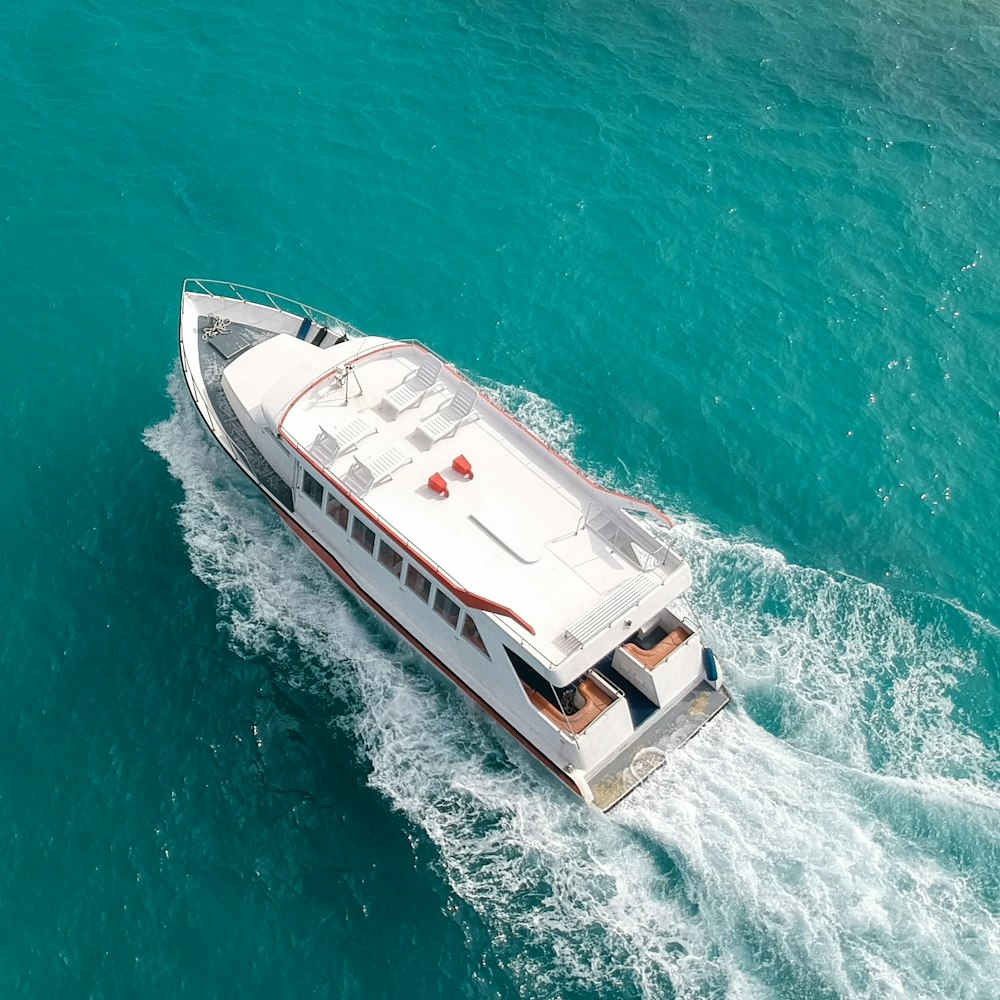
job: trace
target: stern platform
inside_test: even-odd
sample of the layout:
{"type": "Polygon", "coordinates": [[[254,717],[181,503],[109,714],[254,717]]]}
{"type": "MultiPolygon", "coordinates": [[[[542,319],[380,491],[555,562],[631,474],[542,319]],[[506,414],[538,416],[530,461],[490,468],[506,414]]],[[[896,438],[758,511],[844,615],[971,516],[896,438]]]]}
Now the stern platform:
{"type": "Polygon", "coordinates": [[[589,781],[595,807],[607,812],[665,763],[665,755],[684,744],[729,703],[730,696],[724,685],[717,690],[706,681],[701,681],[657,722],[643,732],[641,749],[630,745],[596,773],[589,781]]]}

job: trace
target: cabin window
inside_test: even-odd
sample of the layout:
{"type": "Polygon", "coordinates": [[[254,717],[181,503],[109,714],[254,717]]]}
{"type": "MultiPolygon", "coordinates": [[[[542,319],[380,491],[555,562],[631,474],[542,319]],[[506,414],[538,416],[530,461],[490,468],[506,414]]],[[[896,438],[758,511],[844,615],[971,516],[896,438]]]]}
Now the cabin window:
{"type": "Polygon", "coordinates": [[[302,491],[317,505],[322,505],[324,490],[322,484],[307,472],[303,471],[302,491]]]}
{"type": "Polygon", "coordinates": [[[431,589],[431,582],[421,573],[411,565],[407,570],[405,581],[406,586],[418,596],[424,603],[428,602],[431,589]]]}
{"type": "Polygon", "coordinates": [[[349,510],[341,501],[331,494],[327,498],[326,512],[329,517],[344,530],[347,529],[349,518],[349,510]]]}
{"type": "Polygon", "coordinates": [[[394,548],[384,541],[380,541],[379,546],[378,559],[379,563],[387,569],[398,579],[401,574],[403,559],[401,554],[394,548]]]}
{"type": "Polygon", "coordinates": [[[463,622],[461,632],[462,636],[483,654],[489,657],[484,640],[482,638],[476,623],[471,614],[466,613],[463,622]]]}
{"type": "Polygon", "coordinates": [[[450,625],[457,629],[460,611],[459,606],[447,596],[444,592],[439,589],[435,594],[434,603],[434,610],[450,625]]]}
{"type": "Polygon", "coordinates": [[[375,535],[374,531],[358,518],[354,518],[351,531],[352,538],[366,550],[369,554],[373,554],[375,543],[375,535]]]}

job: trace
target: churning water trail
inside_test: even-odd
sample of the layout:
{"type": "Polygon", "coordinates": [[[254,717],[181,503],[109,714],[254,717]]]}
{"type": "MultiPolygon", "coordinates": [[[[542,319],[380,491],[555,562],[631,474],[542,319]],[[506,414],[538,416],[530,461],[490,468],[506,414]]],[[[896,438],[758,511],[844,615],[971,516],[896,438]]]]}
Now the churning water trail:
{"type": "MultiPolygon", "coordinates": [[[[897,780],[864,776],[796,750],[738,715],[732,715],[670,759],[652,781],[624,804],[618,820],[658,841],[683,870],[685,886],[723,953],[728,972],[757,968],[758,988],[774,980],[798,983],[803,996],[877,997],[986,997],[1000,956],[1000,926],[986,896],[970,875],[942,860],[930,844],[881,815],[897,780]],[[873,795],[865,783],[887,783],[873,795]]],[[[979,837],[990,838],[988,811],[996,818],[996,797],[979,816],[979,837]]],[[[920,792],[917,784],[901,790],[903,800],[920,792]]],[[[966,801],[963,820],[974,821],[974,811],[966,801]]]]}
{"type": "MultiPolygon", "coordinates": [[[[349,727],[372,784],[437,846],[441,877],[490,929],[496,963],[507,968],[526,995],[554,994],[573,987],[608,996],[755,997],[987,997],[1000,961],[1000,894],[983,873],[1000,870],[998,761],[954,706],[957,687],[980,668],[975,656],[956,644],[950,619],[925,620],[881,587],[788,564],[780,555],[748,542],[725,539],[691,518],[678,525],[675,540],[694,564],[698,608],[723,659],[738,704],[679,752],[609,818],[583,808],[486,719],[357,608],[277,520],[204,432],[176,372],[169,381],[176,412],[146,435],[185,489],[178,515],[196,574],[219,592],[219,612],[237,650],[275,658],[288,683],[333,692],[339,715],[331,724],[349,727]]],[[[494,396],[564,454],[572,449],[574,429],[545,399],[493,384],[494,396]]],[[[974,623],[963,625],[986,643],[990,637],[974,623]]]]}

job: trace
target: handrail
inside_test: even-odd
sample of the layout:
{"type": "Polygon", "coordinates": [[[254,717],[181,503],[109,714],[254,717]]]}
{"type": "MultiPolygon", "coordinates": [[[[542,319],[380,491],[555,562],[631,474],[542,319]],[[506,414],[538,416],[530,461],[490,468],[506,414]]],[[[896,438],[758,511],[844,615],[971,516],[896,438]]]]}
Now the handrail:
{"type": "Polygon", "coordinates": [[[655,566],[664,566],[670,557],[679,558],[670,545],[632,515],[649,512],[642,508],[591,500],[585,513],[578,523],[577,532],[589,527],[603,538],[615,549],[637,564],[641,570],[645,571],[655,566]],[[637,554],[631,554],[625,546],[630,543],[636,545],[649,559],[641,559],[637,554]],[[603,514],[607,520],[603,525],[594,525],[592,515],[603,514]]]}
{"type": "Polygon", "coordinates": [[[604,686],[606,690],[611,689],[607,693],[615,694],[616,699],[625,698],[625,693],[620,687],[602,674],[596,665],[585,672],[585,676],[589,676],[600,686],[604,686]]]}
{"type": "Polygon", "coordinates": [[[352,325],[324,311],[287,297],[259,288],[216,279],[198,278],[186,278],[183,283],[183,294],[204,294],[214,298],[229,299],[235,298],[243,302],[268,308],[303,319],[309,319],[321,326],[342,328],[349,336],[363,337],[365,335],[352,325]]]}
{"type": "Polygon", "coordinates": [[[217,436],[221,429],[215,416],[213,407],[202,401],[202,394],[198,391],[197,383],[191,374],[192,370],[187,358],[183,344],[181,344],[179,353],[186,384],[198,410],[208,422],[210,428],[217,436]]]}

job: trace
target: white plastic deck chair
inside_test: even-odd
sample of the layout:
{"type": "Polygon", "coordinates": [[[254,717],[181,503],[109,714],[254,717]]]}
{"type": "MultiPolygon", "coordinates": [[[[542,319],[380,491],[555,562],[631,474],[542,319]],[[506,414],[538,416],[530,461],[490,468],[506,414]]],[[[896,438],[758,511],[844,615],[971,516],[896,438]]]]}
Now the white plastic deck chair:
{"type": "Polygon", "coordinates": [[[435,388],[443,363],[435,357],[429,355],[417,369],[409,373],[400,384],[386,394],[382,401],[383,412],[393,420],[401,412],[421,402],[425,396],[435,388]]]}
{"type": "Polygon", "coordinates": [[[356,496],[363,496],[374,486],[374,477],[370,469],[361,460],[355,459],[343,480],[345,487],[356,496]]]}
{"type": "Polygon", "coordinates": [[[377,428],[365,416],[360,416],[332,433],[320,425],[320,430],[310,449],[310,453],[326,467],[330,467],[339,455],[355,447],[362,439],[377,432],[377,428]]]}
{"type": "Polygon", "coordinates": [[[435,412],[420,422],[416,429],[416,434],[424,438],[431,444],[451,435],[463,424],[477,418],[475,407],[478,400],[478,393],[470,385],[461,384],[451,398],[441,404],[435,412]]]}
{"type": "Polygon", "coordinates": [[[404,447],[393,446],[376,455],[368,456],[364,459],[356,458],[344,478],[344,485],[357,496],[362,496],[375,486],[391,478],[395,471],[412,462],[412,457],[404,447]]]}

